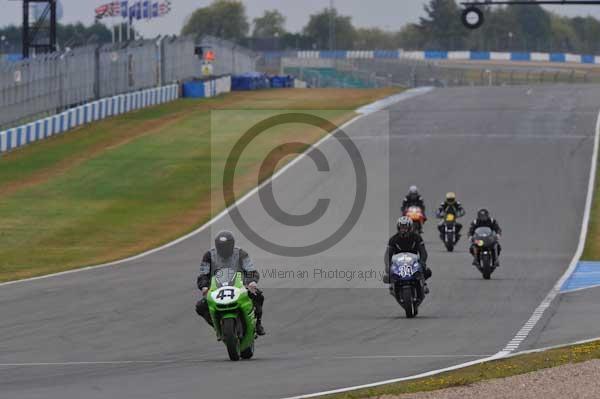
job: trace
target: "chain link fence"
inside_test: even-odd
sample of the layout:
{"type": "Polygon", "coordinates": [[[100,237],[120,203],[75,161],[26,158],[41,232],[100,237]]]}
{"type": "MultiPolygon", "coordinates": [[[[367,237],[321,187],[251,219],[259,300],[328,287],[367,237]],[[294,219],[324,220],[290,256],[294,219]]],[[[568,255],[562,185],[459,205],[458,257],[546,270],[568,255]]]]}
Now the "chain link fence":
{"type": "Polygon", "coordinates": [[[256,66],[260,55],[234,43],[229,41],[210,36],[205,36],[200,43],[203,48],[211,49],[216,53],[217,57],[213,63],[214,67],[214,75],[232,74],[233,75],[256,71],[256,66]]]}
{"type": "Polygon", "coordinates": [[[407,87],[430,86],[444,87],[453,86],[491,86],[524,85],[570,83],[583,83],[600,82],[600,70],[580,68],[569,66],[559,67],[540,65],[512,65],[490,62],[485,64],[481,63],[433,62],[406,59],[392,60],[346,60],[339,62],[337,67],[344,70],[373,74],[379,81],[386,81],[388,85],[399,85],[407,87]]]}
{"type": "Polygon", "coordinates": [[[202,61],[195,51],[197,44],[213,50],[216,56],[213,69],[213,75],[236,74],[255,70],[257,55],[228,41],[207,36],[199,41],[192,37],[164,37],[153,40],[145,40],[95,46],[84,46],[19,62],[0,62],[0,128],[4,128],[58,112],[96,99],[178,82],[202,75],[202,61]]]}
{"type": "Polygon", "coordinates": [[[343,75],[362,82],[368,87],[395,86],[411,87],[426,86],[446,87],[451,86],[493,86],[574,83],[600,83],[600,69],[570,66],[551,66],[539,64],[533,65],[504,64],[492,62],[483,63],[469,62],[462,63],[449,61],[427,61],[408,59],[316,59],[292,58],[281,59],[281,70],[285,73],[291,73],[306,80],[312,87],[344,87],[349,80],[329,78],[332,72],[323,73],[324,70],[335,70],[338,77],[343,75]]]}

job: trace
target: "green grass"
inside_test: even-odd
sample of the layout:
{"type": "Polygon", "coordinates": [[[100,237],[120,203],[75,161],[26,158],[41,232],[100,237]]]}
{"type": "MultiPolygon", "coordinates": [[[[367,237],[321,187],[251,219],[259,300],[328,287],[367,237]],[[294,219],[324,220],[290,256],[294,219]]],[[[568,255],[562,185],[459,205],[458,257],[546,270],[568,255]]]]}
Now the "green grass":
{"type": "MultiPolygon", "coordinates": [[[[225,156],[232,145],[254,120],[277,113],[271,109],[313,109],[312,113],[339,122],[351,117],[356,107],[393,93],[389,90],[267,90],[255,92],[236,93],[208,100],[182,100],[109,119],[4,155],[0,162],[0,282],[56,272],[126,257],[165,243],[194,229],[223,208],[223,200],[211,198],[211,193],[219,193],[225,156]],[[218,135],[211,131],[211,115],[214,122],[220,117],[218,135]]],[[[244,153],[236,174],[236,190],[239,195],[255,186],[258,180],[258,167],[264,156],[274,145],[299,136],[306,142],[314,142],[325,133],[297,125],[272,129],[244,153]]]]}
{"type": "MultiPolygon", "coordinates": [[[[509,85],[545,84],[566,83],[596,83],[600,82],[600,74],[594,71],[576,70],[569,70],[554,72],[546,72],[534,69],[529,71],[515,70],[514,71],[497,69],[492,71],[491,75],[492,85],[500,85],[504,84],[509,85]]],[[[486,69],[475,69],[456,70],[455,74],[465,82],[480,85],[488,85],[490,80],[490,74],[486,72],[486,69]]]]}
{"type": "Polygon", "coordinates": [[[567,364],[577,363],[600,358],[600,340],[589,343],[561,348],[538,353],[526,354],[476,365],[430,377],[392,384],[340,394],[323,396],[328,399],[357,399],[376,398],[385,395],[396,395],[437,390],[441,389],[467,385],[491,379],[503,378],[567,364]]]}
{"type": "Polygon", "coordinates": [[[582,260],[600,260],[600,195],[599,197],[600,189],[600,170],[596,165],[596,175],[594,191],[594,196],[592,204],[591,212],[587,235],[586,239],[586,243],[582,257],[582,260]]]}

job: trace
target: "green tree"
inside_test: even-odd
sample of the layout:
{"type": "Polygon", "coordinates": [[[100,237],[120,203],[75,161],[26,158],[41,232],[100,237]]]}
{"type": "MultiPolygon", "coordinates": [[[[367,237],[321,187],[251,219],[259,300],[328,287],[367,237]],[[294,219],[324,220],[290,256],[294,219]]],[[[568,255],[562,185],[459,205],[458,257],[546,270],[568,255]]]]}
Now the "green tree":
{"type": "MultiPolygon", "coordinates": [[[[75,24],[58,24],[57,29],[57,43],[59,48],[72,47],[88,44],[99,44],[110,43],[112,40],[112,35],[110,29],[103,24],[99,23],[95,23],[87,27],[81,23],[75,24]]],[[[4,36],[5,40],[0,51],[1,52],[9,52],[20,53],[22,44],[22,30],[20,26],[11,25],[0,29],[0,36],[4,36]]]]}
{"type": "Polygon", "coordinates": [[[182,34],[186,35],[190,34],[199,35],[211,35],[225,39],[239,41],[247,35],[249,30],[249,24],[247,19],[245,7],[241,1],[233,0],[216,0],[207,7],[200,8],[194,11],[188,18],[182,29],[182,34]]]}
{"type": "Polygon", "coordinates": [[[262,16],[254,19],[253,21],[254,25],[252,36],[260,38],[277,37],[281,37],[286,33],[285,26],[286,18],[277,10],[266,10],[262,16]]]}
{"type": "Polygon", "coordinates": [[[502,8],[493,8],[487,7],[483,10],[486,17],[486,23],[480,28],[476,30],[467,32],[465,45],[465,49],[477,51],[511,51],[515,41],[516,33],[521,31],[506,7],[502,8]]]}
{"type": "Polygon", "coordinates": [[[318,48],[313,38],[299,33],[290,33],[288,32],[283,35],[280,42],[282,50],[312,50],[318,48]]]}
{"type": "Polygon", "coordinates": [[[430,46],[442,50],[464,49],[464,40],[468,33],[460,21],[460,16],[461,10],[454,0],[429,0],[431,1],[423,7],[427,16],[420,19],[420,26],[428,37],[430,46]]]}
{"type": "Polygon", "coordinates": [[[103,24],[97,22],[90,26],[85,26],[81,23],[64,25],[59,25],[57,28],[57,41],[61,47],[73,47],[88,44],[100,44],[112,42],[112,32],[103,24]]]}
{"type": "Polygon", "coordinates": [[[542,51],[550,48],[551,30],[551,26],[550,15],[540,5],[530,5],[526,6],[519,6],[509,7],[508,10],[511,15],[514,22],[519,29],[517,33],[518,37],[516,41],[517,48],[522,51],[542,51]]]}
{"type": "Polygon", "coordinates": [[[554,52],[573,52],[582,50],[577,33],[571,23],[571,19],[566,17],[562,17],[551,13],[551,25],[552,45],[550,50],[554,52]]]}
{"type": "Polygon", "coordinates": [[[425,46],[427,39],[427,35],[424,33],[422,28],[417,24],[406,24],[396,35],[396,41],[398,44],[398,48],[401,48],[405,50],[422,50],[425,46]]]}
{"type": "Polygon", "coordinates": [[[330,22],[333,18],[335,30],[335,41],[334,45],[336,49],[352,49],[354,43],[356,32],[350,16],[343,16],[338,14],[336,9],[325,8],[324,10],[316,14],[311,15],[308,23],[303,30],[304,34],[313,38],[319,49],[325,49],[330,47],[330,22]]]}
{"type": "Polygon", "coordinates": [[[353,47],[357,49],[394,49],[398,48],[396,34],[392,32],[387,32],[379,28],[358,28],[356,30],[354,43],[353,47]]]}
{"type": "Polygon", "coordinates": [[[597,41],[600,36],[600,21],[590,16],[586,17],[576,17],[571,20],[571,26],[576,33],[579,41],[579,47],[577,51],[588,54],[600,54],[600,43],[597,41]]]}

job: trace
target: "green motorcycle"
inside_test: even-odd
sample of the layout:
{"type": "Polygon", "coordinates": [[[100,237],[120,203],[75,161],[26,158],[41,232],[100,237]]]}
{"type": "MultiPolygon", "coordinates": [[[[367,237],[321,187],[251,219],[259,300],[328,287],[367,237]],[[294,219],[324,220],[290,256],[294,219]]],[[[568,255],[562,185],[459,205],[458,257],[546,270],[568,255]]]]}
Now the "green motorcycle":
{"type": "Polygon", "coordinates": [[[254,353],[255,330],[256,322],[253,303],[243,283],[242,273],[231,269],[221,269],[214,274],[206,299],[213,324],[218,339],[225,343],[230,360],[235,361],[241,359],[250,359],[254,353]]]}

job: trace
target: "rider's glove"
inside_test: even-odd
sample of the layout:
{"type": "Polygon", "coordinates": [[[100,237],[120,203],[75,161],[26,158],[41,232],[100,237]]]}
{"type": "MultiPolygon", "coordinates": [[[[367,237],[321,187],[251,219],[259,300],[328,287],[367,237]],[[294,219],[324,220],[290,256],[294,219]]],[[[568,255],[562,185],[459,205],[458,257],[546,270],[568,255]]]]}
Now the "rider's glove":
{"type": "Polygon", "coordinates": [[[202,296],[206,297],[204,296],[206,296],[209,289],[208,287],[202,287],[201,292],[202,292],[202,296]]]}
{"type": "Polygon", "coordinates": [[[247,287],[249,291],[253,294],[256,294],[257,290],[257,283],[253,281],[254,282],[250,282],[247,287]]]}

